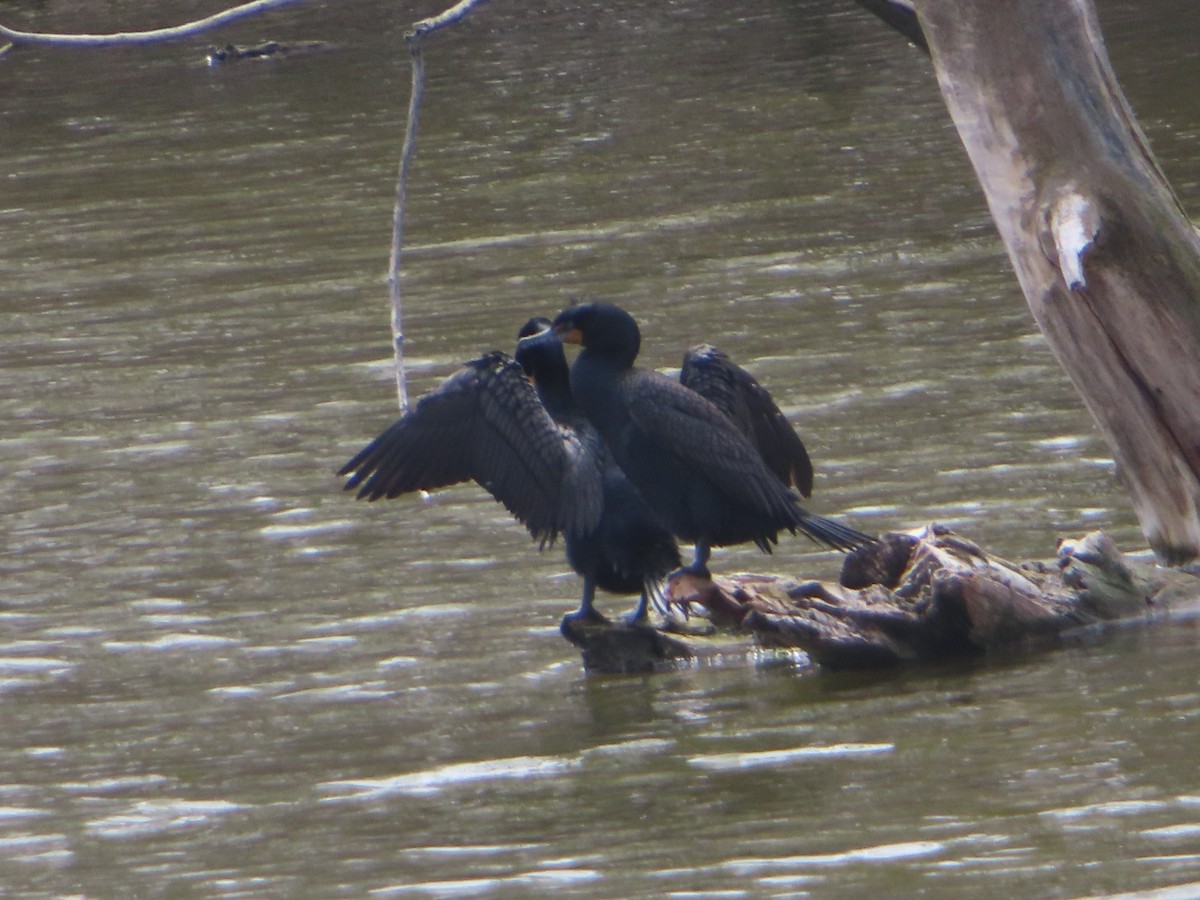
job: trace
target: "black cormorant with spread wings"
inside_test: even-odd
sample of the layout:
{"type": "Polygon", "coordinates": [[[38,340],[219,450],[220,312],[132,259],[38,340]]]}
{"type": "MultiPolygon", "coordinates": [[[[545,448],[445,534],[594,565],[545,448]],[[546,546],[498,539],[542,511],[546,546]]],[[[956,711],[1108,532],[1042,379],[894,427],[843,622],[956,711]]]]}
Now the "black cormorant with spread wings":
{"type": "Polygon", "coordinates": [[[469,363],[436,388],[420,398],[413,408],[349,461],[338,473],[351,476],[344,489],[358,489],[357,497],[372,500],[474,480],[494,495],[544,546],[563,534],[568,562],[584,581],[580,608],[571,618],[603,620],[593,604],[596,589],[621,594],[641,593],[638,605],[627,621],[638,624],[646,619],[650,600],[659,596],[665,577],[681,563],[675,538],[616,466],[603,440],[575,407],[569,384],[569,373],[560,338],[549,329],[549,319],[533,319],[521,329],[515,360],[496,350],[469,363]]]}

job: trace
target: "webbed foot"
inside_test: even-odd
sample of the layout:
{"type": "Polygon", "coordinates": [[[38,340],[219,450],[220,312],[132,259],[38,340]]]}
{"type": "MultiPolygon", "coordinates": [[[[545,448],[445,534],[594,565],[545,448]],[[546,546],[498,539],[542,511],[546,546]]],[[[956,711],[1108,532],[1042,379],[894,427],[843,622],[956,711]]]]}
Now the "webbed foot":
{"type": "Polygon", "coordinates": [[[648,611],[643,605],[639,604],[638,608],[621,616],[619,619],[620,624],[626,627],[633,628],[643,628],[652,629],[654,626],[648,611]]]}
{"type": "Polygon", "coordinates": [[[607,625],[611,624],[610,620],[590,605],[582,607],[574,612],[564,615],[562,622],[565,624],[569,622],[575,625],[607,625]]]}

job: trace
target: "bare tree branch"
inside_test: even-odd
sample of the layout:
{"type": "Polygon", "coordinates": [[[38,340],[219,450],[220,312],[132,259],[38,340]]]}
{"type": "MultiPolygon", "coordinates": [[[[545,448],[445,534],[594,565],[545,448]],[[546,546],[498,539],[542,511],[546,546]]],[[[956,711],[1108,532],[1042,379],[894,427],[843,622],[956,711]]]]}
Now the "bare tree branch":
{"type": "Polygon", "coordinates": [[[420,38],[429,33],[459,22],[477,6],[481,5],[487,0],[460,0],[462,1],[437,16],[426,18],[415,23],[406,38],[420,38]]]}
{"type": "Polygon", "coordinates": [[[400,269],[403,244],[408,179],[415,150],[419,113],[424,91],[424,64],[420,48],[420,37],[406,35],[411,54],[412,74],[411,88],[395,198],[388,276],[392,334],[398,402],[402,413],[407,411],[408,405],[404,351],[403,311],[400,269]]]}
{"type": "Polygon", "coordinates": [[[929,54],[929,47],[918,19],[912,0],[856,0],[860,5],[874,14],[927,54],[929,54]]]}
{"type": "Polygon", "coordinates": [[[402,318],[402,297],[400,273],[408,179],[415,150],[420,107],[424,91],[424,63],[422,53],[422,40],[427,35],[458,22],[486,0],[463,0],[439,15],[415,22],[405,36],[412,58],[412,84],[394,206],[393,232],[388,276],[391,307],[391,321],[398,399],[401,412],[406,411],[408,404],[404,358],[404,336],[402,318]]]}
{"type": "Polygon", "coordinates": [[[180,25],[146,31],[102,34],[59,34],[16,31],[0,24],[0,37],[14,45],[50,45],[64,47],[83,47],[92,48],[125,45],[141,45],[181,40],[201,33],[263,12],[301,3],[307,0],[255,0],[208,17],[180,25]]]}

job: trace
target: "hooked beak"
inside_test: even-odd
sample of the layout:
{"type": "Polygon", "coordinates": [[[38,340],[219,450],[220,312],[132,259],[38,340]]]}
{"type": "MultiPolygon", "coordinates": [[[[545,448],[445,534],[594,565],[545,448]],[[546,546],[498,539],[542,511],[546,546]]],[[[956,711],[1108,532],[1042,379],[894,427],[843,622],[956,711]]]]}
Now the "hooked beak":
{"type": "Polygon", "coordinates": [[[547,325],[539,331],[519,338],[518,345],[535,345],[549,339],[558,339],[551,325],[547,325]]]}
{"type": "Polygon", "coordinates": [[[555,332],[560,336],[560,340],[565,343],[578,344],[582,344],[582,332],[569,321],[553,326],[555,332]]]}

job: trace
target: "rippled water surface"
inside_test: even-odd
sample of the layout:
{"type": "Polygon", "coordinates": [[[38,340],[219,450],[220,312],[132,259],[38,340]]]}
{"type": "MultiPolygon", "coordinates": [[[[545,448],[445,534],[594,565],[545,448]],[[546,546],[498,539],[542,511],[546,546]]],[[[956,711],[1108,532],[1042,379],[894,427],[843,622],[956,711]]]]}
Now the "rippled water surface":
{"type": "MultiPolygon", "coordinates": [[[[1144,630],[1038,657],[858,676],[814,672],[797,662],[738,660],[646,678],[588,678],[556,627],[580,590],[557,551],[542,552],[476,487],[367,506],[341,493],[333,470],[395,417],[384,274],[408,69],[400,34],[420,10],[369,0],[296,9],[224,32],[213,41],[329,39],[336,49],[284,61],[206,68],[203,42],[126,51],[21,51],[0,62],[0,420],[3,591],[0,599],[0,893],[25,896],[394,896],[1088,896],[1200,882],[1199,634],[1190,626],[1144,630]]],[[[1104,527],[1128,550],[1142,542],[1105,447],[1032,325],[924,59],[844,0],[756,0],[744,3],[565,3],[538,10],[497,0],[427,47],[430,80],[411,195],[405,282],[412,390],[422,392],[483,349],[510,347],[519,324],[581,295],[621,300],[643,321],[645,364],[669,368],[688,344],[708,339],[751,368],[799,424],[819,469],[814,508],[876,531],[940,520],[1008,557],[1049,556],[1056,536],[1104,527]]],[[[1118,74],[1186,207],[1200,209],[1200,13],[1191,1],[1104,0],[1100,7],[1118,74]]],[[[77,4],[0,3],[0,22],[50,29],[121,30],[211,12],[212,3],[138,3],[77,4]]],[[[838,559],[792,540],[770,561],[744,549],[718,554],[715,566],[832,576],[838,559]]]]}

